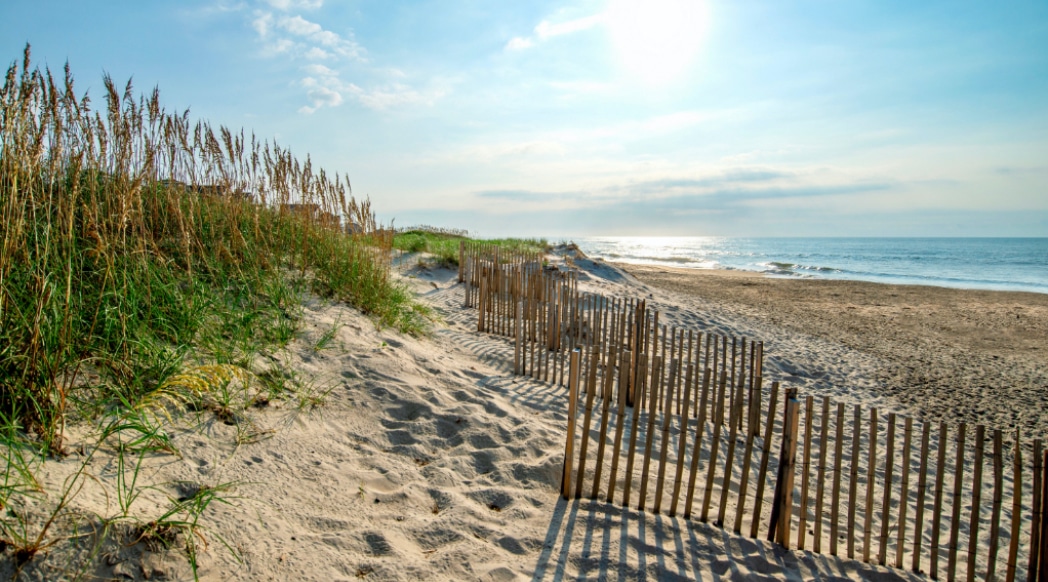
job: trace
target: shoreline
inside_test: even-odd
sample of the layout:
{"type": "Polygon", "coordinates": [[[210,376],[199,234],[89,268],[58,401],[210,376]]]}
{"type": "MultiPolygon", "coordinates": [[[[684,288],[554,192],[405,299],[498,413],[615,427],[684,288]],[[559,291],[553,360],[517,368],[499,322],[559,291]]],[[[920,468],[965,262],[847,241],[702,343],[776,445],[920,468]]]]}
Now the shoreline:
{"type": "Polygon", "coordinates": [[[609,264],[627,270],[632,267],[662,269],[669,271],[685,273],[709,273],[715,276],[731,277],[729,276],[758,277],[791,281],[820,281],[866,283],[876,285],[907,287],[925,287],[955,291],[1001,293],[1016,293],[1038,295],[1048,298],[1048,289],[1037,291],[1016,289],[969,287],[944,285],[931,283],[881,281],[868,279],[854,278],[836,278],[810,274],[785,274],[766,270],[762,271],[727,267],[714,268],[700,267],[680,267],[651,262],[630,262],[599,257],[592,260],[609,264]]]}
{"type": "Polygon", "coordinates": [[[769,343],[770,354],[789,337],[808,338],[844,348],[840,355],[819,355],[812,371],[795,372],[796,364],[783,365],[779,371],[784,380],[810,384],[811,392],[820,393],[819,367],[833,372],[859,362],[861,371],[844,371],[825,384],[861,380],[860,374],[873,383],[856,394],[856,399],[883,398],[889,406],[924,419],[979,424],[1014,432],[1018,427],[1026,438],[1038,438],[1048,432],[1048,411],[1044,405],[1048,387],[1048,295],[1018,291],[965,290],[921,285],[900,285],[850,280],[768,277],[761,273],[730,270],[705,270],[626,263],[607,263],[635,277],[640,283],[665,293],[668,301],[678,300],[722,320],[744,320],[769,343]]]}

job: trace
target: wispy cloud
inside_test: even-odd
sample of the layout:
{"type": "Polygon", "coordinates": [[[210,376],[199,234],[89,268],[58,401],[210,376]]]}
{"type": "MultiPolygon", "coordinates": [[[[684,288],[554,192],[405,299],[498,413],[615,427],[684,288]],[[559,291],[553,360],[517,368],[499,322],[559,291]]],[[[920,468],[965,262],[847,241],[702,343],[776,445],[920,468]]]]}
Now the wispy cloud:
{"type": "Polygon", "coordinates": [[[256,11],[251,23],[260,41],[264,43],[264,54],[272,55],[290,52],[310,60],[324,60],[336,55],[352,61],[366,62],[366,51],[354,40],[338,34],[300,16],[277,15],[271,12],[256,11]]]}
{"type": "Polygon", "coordinates": [[[318,63],[313,63],[302,68],[307,75],[299,83],[307,89],[307,94],[310,104],[299,109],[300,113],[311,114],[324,107],[336,107],[342,104],[346,98],[354,99],[364,106],[374,110],[385,110],[406,105],[431,105],[447,92],[444,88],[432,87],[420,90],[399,82],[390,82],[374,87],[364,88],[354,83],[343,81],[338,71],[318,63]]]}
{"type": "Polygon", "coordinates": [[[534,46],[534,40],[523,37],[514,37],[506,45],[506,50],[512,51],[523,50],[534,46]]]}
{"type": "Polygon", "coordinates": [[[340,34],[322,25],[317,19],[307,18],[295,12],[299,10],[316,10],[322,7],[324,0],[261,0],[260,7],[253,12],[250,23],[262,45],[262,55],[269,58],[281,56],[308,63],[300,68],[304,74],[296,83],[304,89],[308,104],[297,109],[300,113],[311,114],[323,108],[338,107],[350,99],[372,110],[383,110],[412,105],[431,105],[448,91],[447,86],[437,84],[423,89],[407,83],[407,74],[396,68],[383,68],[373,67],[366,49],[353,38],[352,31],[340,34]],[[350,82],[342,77],[348,72],[373,79],[373,83],[350,82]]]}
{"type": "Polygon", "coordinates": [[[578,32],[590,29],[602,23],[604,19],[603,13],[559,22],[542,21],[532,30],[533,34],[529,36],[520,36],[512,38],[505,46],[506,51],[517,51],[530,48],[542,41],[555,37],[578,32]]]}
{"type": "Polygon", "coordinates": [[[283,17],[278,20],[278,25],[289,33],[312,45],[308,48],[313,51],[320,51],[313,53],[327,55],[327,51],[331,51],[341,56],[360,61],[366,61],[363,48],[353,40],[344,38],[338,34],[324,28],[318,24],[305,19],[299,16],[283,17]]]}
{"type": "MultiPolygon", "coordinates": [[[[503,189],[498,190],[484,190],[473,193],[482,198],[510,201],[519,202],[545,202],[568,200],[585,194],[580,191],[562,191],[558,192],[550,191],[546,191],[503,189]]],[[[593,201],[593,197],[587,197],[587,202],[593,201]]]]}
{"type": "Polygon", "coordinates": [[[898,184],[881,180],[845,179],[827,183],[826,176],[800,175],[792,172],[756,167],[730,168],[721,172],[699,177],[669,177],[637,181],[615,181],[597,188],[559,190],[511,189],[496,189],[475,191],[474,195],[487,199],[499,200],[527,206],[555,205],[564,208],[585,207],[591,209],[617,210],[626,213],[662,214],[687,213],[703,210],[729,210],[756,203],[794,199],[846,195],[863,195],[868,193],[895,189],[898,184]]]}
{"type": "Polygon", "coordinates": [[[275,9],[283,11],[296,10],[316,10],[323,6],[323,0],[265,0],[266,4],[275,9]]]}

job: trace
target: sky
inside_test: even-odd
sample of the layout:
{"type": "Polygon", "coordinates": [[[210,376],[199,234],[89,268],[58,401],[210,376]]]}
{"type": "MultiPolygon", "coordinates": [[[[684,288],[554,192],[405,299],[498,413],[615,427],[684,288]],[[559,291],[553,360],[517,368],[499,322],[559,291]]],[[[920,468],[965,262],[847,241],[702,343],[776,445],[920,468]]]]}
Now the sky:
{"type": "Polygon", "coordinates": [[[1048,2],[949,1],[607,0],[500,2],[489,0],[149,0],[5,0],[0,5],[0,56],[14,63],[29,42],[35,63],[59,70],[68,61],[81,89],[100,90],[104,71],[144,92],[158,86],[166,108],[277,141],[329,171],[348,174],[356,197],[370,199],[381,221],[401,227],[419,224],[466,229],[476,236],[945,236],[1048,236],[1048,2]]]}

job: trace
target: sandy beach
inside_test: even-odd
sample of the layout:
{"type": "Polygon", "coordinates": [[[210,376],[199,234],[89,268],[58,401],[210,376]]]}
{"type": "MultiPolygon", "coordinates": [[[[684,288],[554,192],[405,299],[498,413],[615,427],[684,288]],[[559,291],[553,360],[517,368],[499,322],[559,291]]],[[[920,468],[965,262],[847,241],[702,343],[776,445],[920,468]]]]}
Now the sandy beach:
{"type": "Polygon", "coordinates": [[[787,357],[792,337],[808,337],[812,342],[838,344],[843,361],[824,361],[825,369],[817,368],[818,357],[808,361],[778,362],[781,379],[821,394],[827,390],[839,394],[850,386],[874,391],[871,400],[923,420],[972,423],[1012,431],[1019,428],[1026,437],[1041,438],[1048,430],[1048,294],[964,290],[925,286],[905,286],[853,281],[767,277],[751,272],[681,269],[636,265],[617,265],[645,284],[663,291],[668,303],[680,302],[705,318],[751,329],[767,342],[767,353],[780,358],[787,357]],[[826,378],[834,378],[828,388],[826,378]]]}
{"type": "MultiPolygon", "coordinates": [[[[476,311],[462,306],[463,288],[451,270],[428,266],[409,255],[397,272],[440,317],[431,337],[413,338],[382,329],[356,310],[318,300],[309,302],[295,341],[284,351],[259,357],[254,374],[278,359],[316,389],[316,402],[275,402],[248,410],[252,436],[215,419],[184,418],[171,430],[179,455],[159,453],[146,458],[140,480],[150,485],[134,503],[137,514],[156,512],[187,487],[231,486],[228,502],[206,512],[199,575],[201,580],[920,580],[924,575],[811,552],[786,550],[769,542],[738,536],[713,525],[584,499],[565,501],[558,496],[568,407],[564,389],[512,375],[512,342],[476,331],[476,311]],[[333,332],[332,341],[318,350],[318,339],[333,332]]],[[[673,324],[765,340],[767,376],[806,391],[928,418],[966,419],[1043,435],[1048,297],[842,282],[769,279],[754,275],[611,265],[579,258],[582,289],[647,299],[673,324]]],[[[192,579],[184,554],[163,551],[132,541],[127,545],[104,548],[93,575],[105,579],[192,579]]],[[[105,449],[89,463],[90,478],[73,501],[79,515],[109,516],[118,510],[100,486],[114,487],[115,451],[105,449]]],[[[33,562],[24,579],[55,580],[75,555],[57,553],[33,562]]],[[[43,466],[41,479],[50,489],[58,489],[80,459],[77,453],[64,461],[43,466]]],[[[70,442],[73,451],[92,446],[89,434],[70,442]]]]}

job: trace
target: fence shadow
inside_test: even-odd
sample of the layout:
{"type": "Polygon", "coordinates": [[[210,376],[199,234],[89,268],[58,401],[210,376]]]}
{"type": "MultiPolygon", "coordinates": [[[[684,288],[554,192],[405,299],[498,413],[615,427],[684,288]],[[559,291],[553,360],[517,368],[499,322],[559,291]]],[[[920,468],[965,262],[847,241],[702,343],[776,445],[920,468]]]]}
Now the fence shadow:
{"type": "Polygon", "coordinates": [[[832,580],[855,579],[883,581],[909,581],[926,580],[923,575],[805,551],[787,550],[769,542],[734,535],[710,524],[614,506],[599,500],[559,498],[552,513],[543,546],[533,571],[532,582],[578,580],[690,581],[765,580],[832,580]]]}

